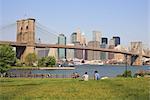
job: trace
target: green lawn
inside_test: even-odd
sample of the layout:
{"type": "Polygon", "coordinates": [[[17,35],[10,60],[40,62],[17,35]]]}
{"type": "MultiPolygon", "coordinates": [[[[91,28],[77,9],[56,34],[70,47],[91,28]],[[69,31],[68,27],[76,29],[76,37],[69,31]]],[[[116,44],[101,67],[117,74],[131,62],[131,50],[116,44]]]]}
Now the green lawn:
{"type": "Polygon", "coordinates": [[[60,79],[36,78],[0,78],[0,100],[148,100],[150,99],[149,94],[150,96],[150,79],[146,78],[118,78],[102,80],[97,81],[93,80],[90,80],[86,82],[84,81],[80,81],[77,79],[60,79]]]}

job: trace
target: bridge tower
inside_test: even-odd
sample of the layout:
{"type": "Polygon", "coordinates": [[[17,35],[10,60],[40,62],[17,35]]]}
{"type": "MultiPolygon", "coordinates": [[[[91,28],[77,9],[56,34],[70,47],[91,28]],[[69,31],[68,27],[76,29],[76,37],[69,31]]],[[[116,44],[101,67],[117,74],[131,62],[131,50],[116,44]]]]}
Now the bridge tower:
{"type": "Polygon", "coordinates": [[[16,53],[17,51],[16,55],[17,53],[17,58],[22,59],[20,60],[24,62],[25,60],[25,56],[26,58],[27,54],[36,52],[35,51],[34,42],[35,44],[35,19],[30,18],[28,19],[18,20],[17,23],[17,42],[20,43],[24,43],[28,45],[26,47],[22,46],[16,47],[16,53]]]}
{"type": "Polygon", "coordinates": [[[142,58],[142,42],[138,41],[140,42],[131,42],[131,52],[136,53],[140,54],[139,55],[139,56],[132,55],[131,58],[131,65],[143,65],[142,58]]]}

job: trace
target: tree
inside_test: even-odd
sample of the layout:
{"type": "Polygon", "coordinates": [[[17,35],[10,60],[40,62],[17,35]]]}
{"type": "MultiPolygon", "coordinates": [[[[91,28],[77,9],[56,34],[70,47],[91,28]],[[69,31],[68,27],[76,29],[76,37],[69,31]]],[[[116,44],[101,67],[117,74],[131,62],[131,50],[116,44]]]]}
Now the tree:
{"type": "Polygon", "coordinates": [[[56,64],[56,60],[55,57],[51,56],[48,56],[46,59],[46,66],[51,66],[51,67],[55,65],[56,64]]]}
{"type": "Polygon", "coordinates": [[[44,67],[46,66],[46,57],[42,57],[42,58],[38,60],[38,66],[41,67],[41,66],[44,67]]]}
{"type": "Polygon", "coordinates": [[[36,63],[37,59],[37,57],[35,53],[30,53],[26,56],[25,61],[25,63],[30,66],[31,66],[35,65],[33,64],[36,63]]]}
{"type": "Polygon", "coordinates": [[[0,73],[5,73],[8,69],[9,71],[10,66],[15,64],[16,59],[16,55],[15,52],[11,46],[7,45],[0,45],[0,73]]]}
{"type": "Polygon", "coordinates": [[[56,64],[56,60],[55,57],[51,56],[47,56],[49,57],[42,57],[42,58],[38,60],[38,66],[42,67],[40,66],[45,67],[51,66],[51,67],[55,65],[56,64]]]}

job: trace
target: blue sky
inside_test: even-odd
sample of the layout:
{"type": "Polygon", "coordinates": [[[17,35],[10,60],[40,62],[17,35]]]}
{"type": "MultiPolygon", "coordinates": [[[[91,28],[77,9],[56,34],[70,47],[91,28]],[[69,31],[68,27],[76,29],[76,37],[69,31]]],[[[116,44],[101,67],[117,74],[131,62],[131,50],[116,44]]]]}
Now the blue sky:
{"type": "Polygon", "coordinates": [[[145,44],[150,46],[150,29],[149,31],[150,23],[150,1],[148,0],[0,0],[0,6],[1,4],[0,11],[0,25],[3,26],[7,25],[11,23],[15,23],[16,20],[25,18],[26,17],[31,17],[35,18],[38,22],[45,26],[58,32],[63,33],[68,37],[70,36],[72,32],[76,31],[77,28],[80,28],[82,32],[84,32],[86,37],[90,40],[91,40],[92,32],[93,30],[97,30],[102,32],[102,36],[108,37],[109,39],[113,36],[120,36],[121,38],[121,43],[124,45],[128,45],[130,41],[141,41],[145,44]]]}

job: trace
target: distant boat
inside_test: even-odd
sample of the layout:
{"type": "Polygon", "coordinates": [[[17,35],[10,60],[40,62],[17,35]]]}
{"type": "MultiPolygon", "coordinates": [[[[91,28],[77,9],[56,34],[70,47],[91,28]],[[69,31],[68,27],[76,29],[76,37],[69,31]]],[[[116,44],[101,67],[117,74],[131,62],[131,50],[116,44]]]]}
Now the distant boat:
{"type": "Polygon", "coordinates": [[[74,59],[73,62],[74,65],[83,65],[83,62],[82,64],[80,59],[74,59]]]}
{"type": "Polygon", "coordinates": [[[76,66],[72,63],[68,63],[68,66],[70,67],[74,67],[76,66]]]}

